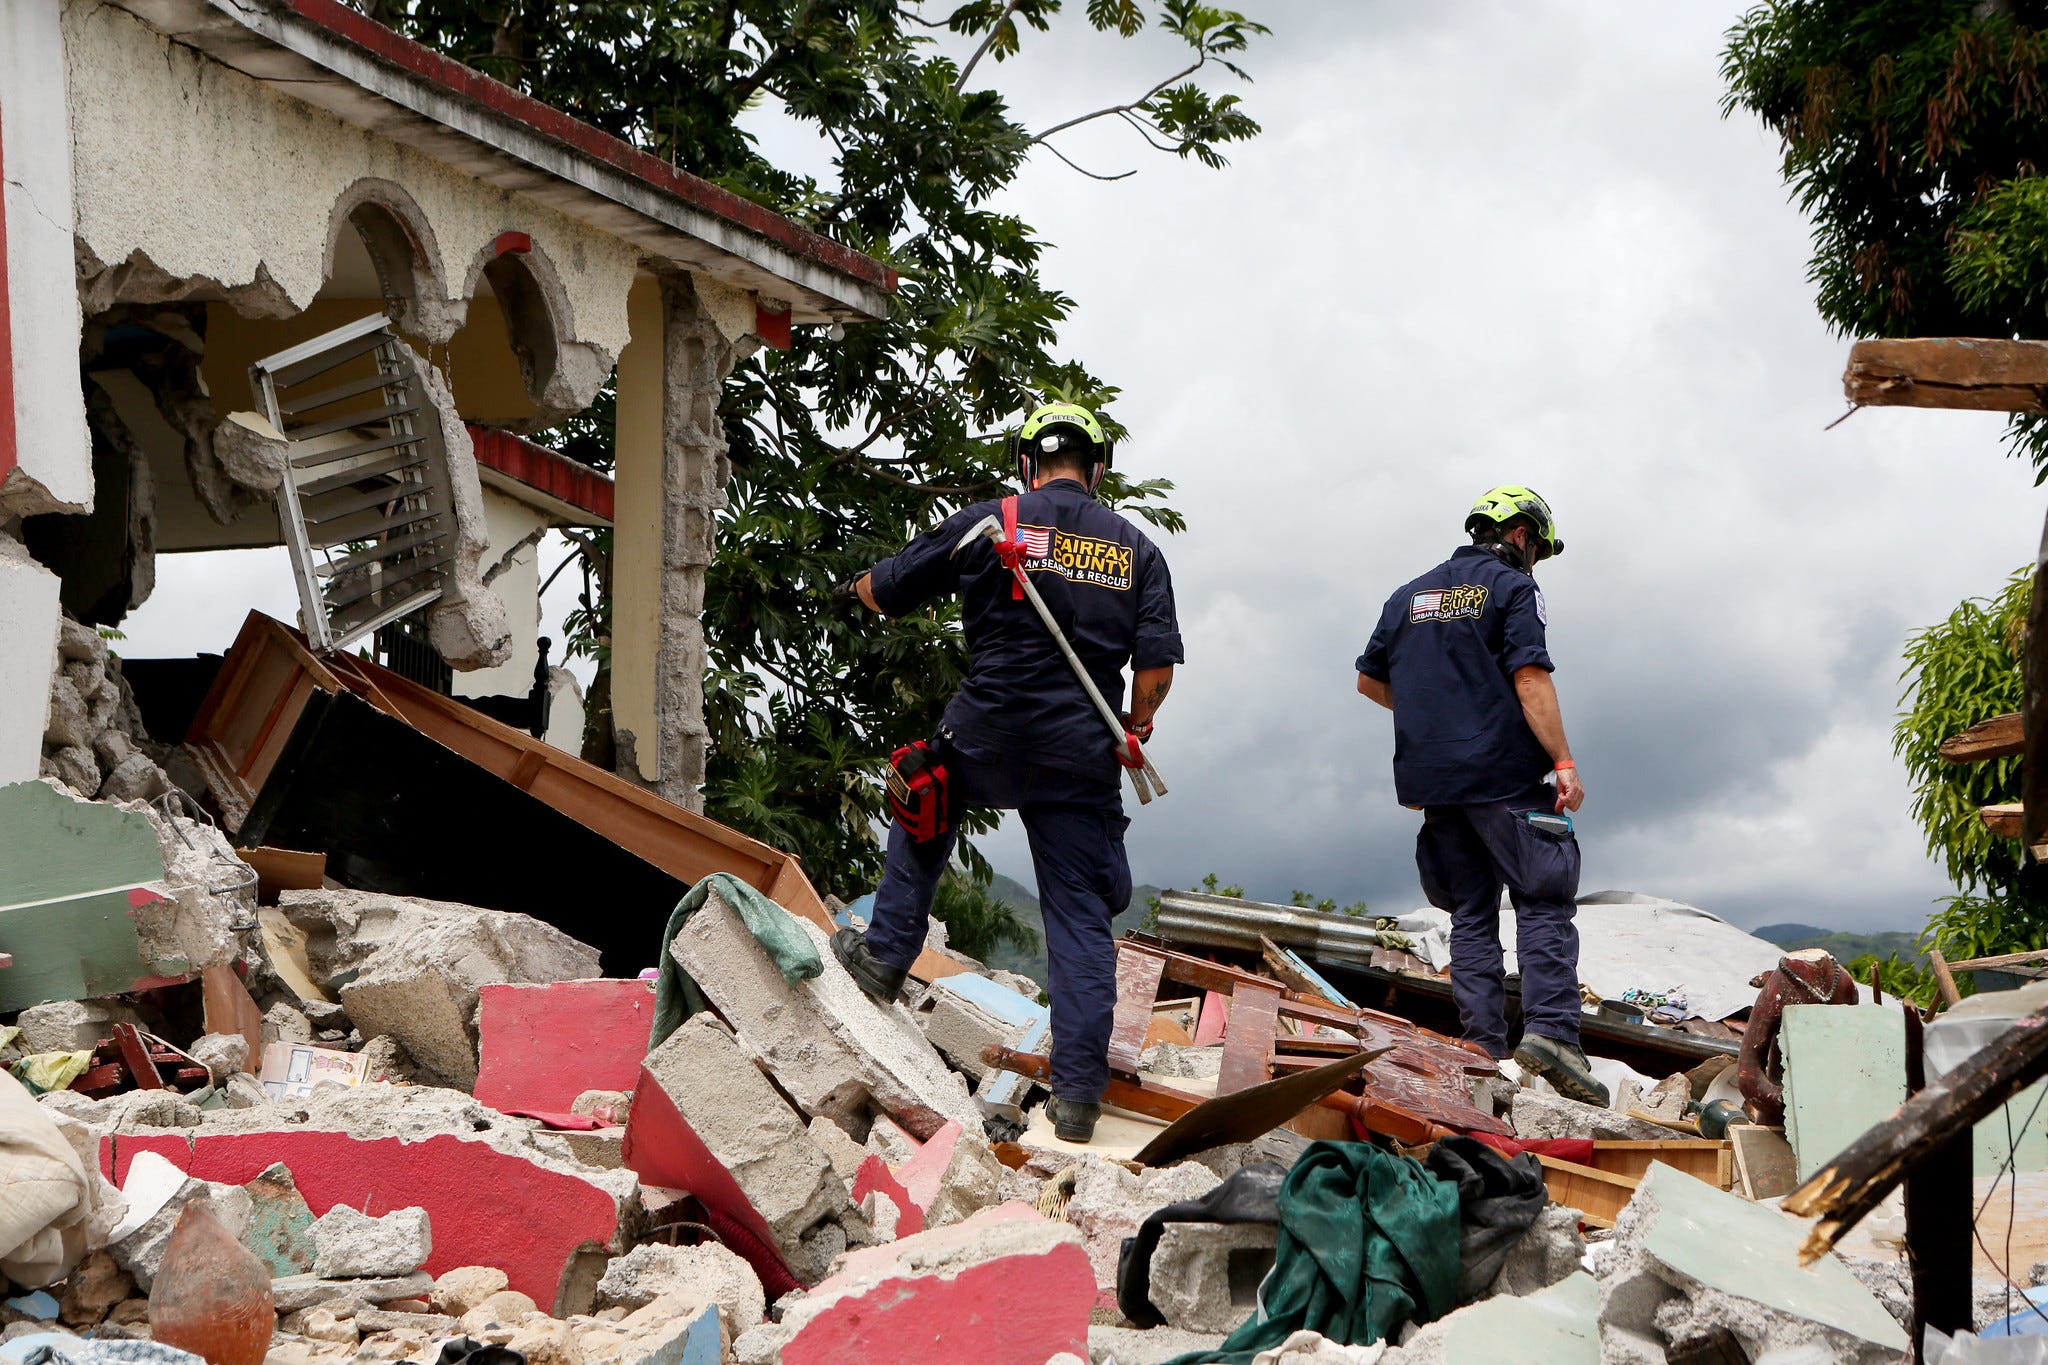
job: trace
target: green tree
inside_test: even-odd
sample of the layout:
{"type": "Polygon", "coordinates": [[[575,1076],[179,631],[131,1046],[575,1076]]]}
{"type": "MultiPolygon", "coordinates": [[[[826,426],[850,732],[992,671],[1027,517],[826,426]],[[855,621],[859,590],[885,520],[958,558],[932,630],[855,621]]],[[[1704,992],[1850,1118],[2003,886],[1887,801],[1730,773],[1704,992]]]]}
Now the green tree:
{"type": "MultiPolygon", "coordinates": [[[[1809,271],[1822,317],[1842,335],[2048,336],[2048,184],[2042,163],[2048,139],[2048,5],[2032,0],[1776,0],[1750,9],[1730,32],[1723,59],[1724,111],[1753,113],[1781,137],[1783,176],[1814,225],[1815,247],[1809,271]]],[[[2012,424],[2013,448],[2048,476],[2048,423],[2024,418],[2012,424]]]]}
{"type": "MultiPolygon", "coordinates": [[[[903,279],[887,320],[833,335],[801,328],[789,351],[757,355],[732,376],[723,405],[734,471],[706,596],[705,624],[712,651],[706,710],[714,747],[705,800],[712,815],[800,855],[822,888],[850,896],[878,873],[879,769],[891,747],[930,734],[964,667],[956,620],[948,606],[886,623],[831,609],[828,591],[957,507],[1003,490],[1002,426],[1047,396],[1106,406],[1118,391],[1081,362],[1056,351],[1057,330],[1076,304],[1040,277],[1044,242],[1025,219],[992,203],[1038,151],[1061,158],[1059,136],[1083,124],[1113,120],[1129,129],[1135,146],[1222,167],[1222,149],[1260,131],[1236,96],[1209,86],[1246,78],[1236,59],[1265,28],[1237,12],[1189,0],[1090,0],[1078,15],[1058,0],[974,0],[929,6],[910,0],[360,0],[373,16],[665,159],[891,263],[903,279]],[[1136,89],[1108,92],[1045,128],[1028,128],[1010,109],[995,79],[1032,33],[1072,44],[1134,41],[1149,30],[1166,36],[1181,55],[1136,89]],[[819,178],[770,163],[740,119],[756,101],[772,101],[831,146],[832,174],[819,178]]],[[[606,537],[588,538],[584,594],[571,647],[603,660],[608,605],[606,537]]],[[[1163,500],[1172,484],[1111,475],[1103,494],[1169,532],[1184,523],[1163,500]]],[[[602,407],[568,432],[571,451],[600,464],[609,459],[608,409],[602,407]]],[[[987,863],[964,841],[962,856],[975,884],[987,882],[987,863]]]]}
{"type": "Polygon", "coordinates": [[[2027,867],[2018,842],[1994,836],[1978,817],[1980,806],[2016,799],[2020,760],[2016,757],[1971,764],[1949,764],[1938,757],[1941,741],[1973,724],[2019,709],[2023,688],[2019,658],[2029,600],[2031,567],[2016,572],[1996,598],[1964,601],[1944,622],[1911,636],[1904,651],[1906,686],[1893,744],[1914,785],[1913,816],[1926,835],[1928,850],[1959,889],[1930,920],[1926,939],[1948,956],[1959,959],[2037,946],[2048,931],[2048,896],[2039,870],[2027,867]]]}

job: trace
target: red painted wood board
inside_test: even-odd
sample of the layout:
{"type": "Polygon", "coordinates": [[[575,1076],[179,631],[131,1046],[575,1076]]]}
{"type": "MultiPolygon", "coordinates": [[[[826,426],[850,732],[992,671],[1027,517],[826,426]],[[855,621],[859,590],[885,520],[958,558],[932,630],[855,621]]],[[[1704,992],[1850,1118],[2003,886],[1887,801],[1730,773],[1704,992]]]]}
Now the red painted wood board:
{"type": "Polygon", "coordinates": [[[1280,992],[1277,986],[1248,982],[1237,985],[1232,997],[1229,1025],[1225,1038],[1217,1089],[1217,1095],[1226,1095],[1270,1080],[1267,1058],[1272,1050],[1278,1019],[1280,992]]]}
{"type": "Polygon", "coordinates": [[[1146,1033],[1152,1021],[1152,1011],[1164,968],[1163,960],[1153,954],[1125,945],[1119,945],[1116,974],[1116,998],[1108,1056],[1111,1070],[1125,1073],[1135,1072],[1146,1033]]]}

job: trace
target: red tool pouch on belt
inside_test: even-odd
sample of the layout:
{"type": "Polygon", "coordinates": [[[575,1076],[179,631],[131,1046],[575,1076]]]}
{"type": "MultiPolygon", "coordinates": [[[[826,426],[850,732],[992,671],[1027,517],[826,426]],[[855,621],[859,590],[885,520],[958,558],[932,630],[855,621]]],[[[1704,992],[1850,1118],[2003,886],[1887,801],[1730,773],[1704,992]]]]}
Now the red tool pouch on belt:
{"type": "Polygon", "coordinates": [[[925,740],[894,750],[887,782],[888,799],[896,820],[915,842],[925,843],[947,832],[952,826],[950,776],[937,751],[925,740]]]}

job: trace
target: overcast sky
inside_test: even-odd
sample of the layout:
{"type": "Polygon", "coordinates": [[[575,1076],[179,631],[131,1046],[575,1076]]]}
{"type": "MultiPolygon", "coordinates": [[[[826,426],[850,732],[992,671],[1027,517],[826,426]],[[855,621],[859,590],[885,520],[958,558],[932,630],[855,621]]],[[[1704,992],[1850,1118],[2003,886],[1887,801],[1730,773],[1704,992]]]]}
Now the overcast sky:
{"type": "MultiPolygon", "coordinates": [[[[1738,5],[1242,2],[1277,31],[1246,54],[1248,107],[1267,130],[1218,173],[1158,156],[1108,126],[1061,138],[1060,147],[1092,170],[1140,173],[1099,184],[1044,158],[1024,176],[1013,206],[1054,244],[1045,274],[1080,303],[1062,344],[1124,390],[1115,414],[1134,432],[1119,461],[1135,477],[1171,476],[1192,530],[1162,541],[1175,576],[1187,657],[1151,750],[1173,793],[1133,815],[1130,850],[1138,881],[1188,886],[1209,871],[1271,899],[1298,888],[1395,911],[1419,905],[1411,814],[1393,800],[1389,719],[1355,693],[1353,663],[1388,592],[1450,553],[1473,497],[1497,482],[1529,483],[1556,508],[1570,552],[1543,568],[1560,699],[1589,797],[1579,819],[1587,891],[1619,887],[1688,900],[1747,926],[1794,919],[1839,928],[1918,928],[1944,884],[1907,816],[1908,787],[1890,748],[1903,638],[2027,562],[2040,535],[2043,499],[1990,415],[1869,410],[1835,429],[1847,343],[1827,334],[1804,278],[1810,235],[1777,177],[1775,140],[1747,117],[1720,118],[1719,48],[1738,5]]],[[[252,597],[289,616],[292,590],[282,575],[185,555],[160,562],[158,596],[129,622],[130,655],[222,649],[252,597]]],[[[1171,46],[1074,36],[994,75],[1035,126],[1126,96],[1176,57],[1171,46]]],[[[1013,817],[989,847],[997,867],[1030,882],[1029,859],[1013,817]]],[[[809,154],[764,114],[771,154],[809,154]]]]}

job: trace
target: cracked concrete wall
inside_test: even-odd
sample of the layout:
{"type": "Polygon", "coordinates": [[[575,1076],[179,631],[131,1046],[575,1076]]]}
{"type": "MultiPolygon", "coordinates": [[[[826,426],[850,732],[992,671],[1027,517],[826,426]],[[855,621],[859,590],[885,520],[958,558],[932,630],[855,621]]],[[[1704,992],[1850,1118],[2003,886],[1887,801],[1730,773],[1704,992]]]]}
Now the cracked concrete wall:
{"type": "Polygon", "coordinates": [[[633,295],[634,341],[622,356],[619,371],[617,488],[613,570],[612,701],[621,768],[676,803],[699,810],[709,742],[702,710],[706,651],[701,617],[706,570],[715,556],[716,514],[725,506],[729,467],[718,406],[725,377],[757,345],[751,297],[701,276],[681,274],[637,282],[633,295]]]}
{"type": "Polygon", "coordinates": [[[89,510],[92,500],[91,450],[77,368],[82,318],[73,275],[73,170],[70,159],[59,0],[11,0],[0,8],[0,177],[4,177],[0,219],[5,225],[5,269],[0,271],[13,342],[0,361],[12,370],[13,412],[0,414],[0,519],[40,512],[89,510]]]}
{"type": "Polygon", "coordinates": [[[457,674],[453,680],[453,694],[467,697],[524,696],[532,689],[538,656],[537,641],[542,629],[539,599],[539,554],[537,538],[551,524],[548,516],[518,499],[485,485],[480,492],[489,545],[482,562],[482,581],[504,605],[510,633],[510,653],[502,664],[457,674]]]}
{"type": "Polygon", "coordinates": [[[0,786],[33,779],[39,774],[53,675],[57,666],[60,580],[37,564],[18,541],[0,530],[0,643],[0,749],[0,786]]]}
{"type": "Polygon", "coordinates": [[[123,11],[81,0],[66,0],[63,16],[80,275],[89,306],[228,295],[247,314],[285,318],[309,304],[328,274],[336,219],[361,204],[363,182],[400,187],[430,228],[431,256],[448,274],[441,299],[417,298],[408,310],[424,333],[453,328],[500,232],[529,233],[536,249],[526,261],[556,315],[552,319],[564,352],[555,369],[565,388],[550,400],[589,402],[628,337],[626,297],[641,257],[636,247],[524,196],[500,190],[408,147],[387,141],[175,44],[123,11]]]}

